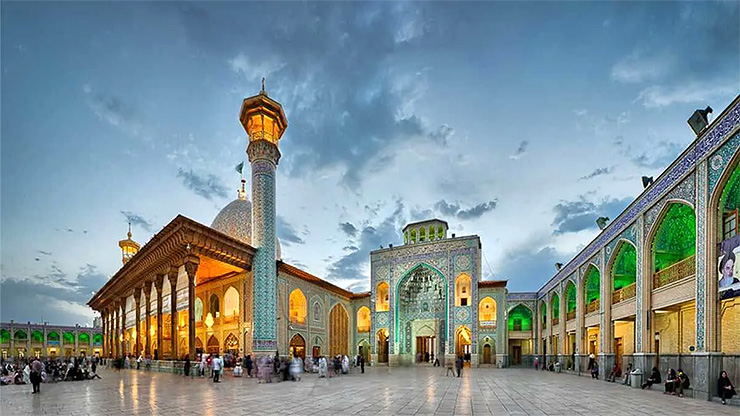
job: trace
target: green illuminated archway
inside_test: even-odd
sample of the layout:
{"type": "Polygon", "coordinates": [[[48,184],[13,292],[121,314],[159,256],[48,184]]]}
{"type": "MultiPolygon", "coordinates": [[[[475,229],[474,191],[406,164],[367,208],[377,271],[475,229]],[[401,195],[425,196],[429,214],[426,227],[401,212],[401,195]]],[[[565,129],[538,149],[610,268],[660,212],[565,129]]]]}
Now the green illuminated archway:
{"type": "Polygon", "coordinates": [[[569,281],[567,285],[565,294],[566,298],[566,313],[571,313],[576,311],[576,288],[572,281],[569,281]]]}
{"type": "Polygon", "coordinates": [[[611,273],[614,291],[621,289],[636,282],[636,273],[637,269],[636,256],[636,248],[631,244],[623,241],[618,244],[615,259],[612,266],[611,273]]]}
{"type": "Polygon", "coordinates": [[[547,303],[543,301],[540,304],[541,317],[541,321],[543,329],[547,328],[547,303]]]}
{"type": "Polygon", "coordinates": [[[89,334],[82,332],[83,333],[79,333],[78,338],[79,343],[84,344],[89,344],[90,340],[89,334]]]}
{"type": "Polygon", "coordinates": [[[99,333],[93,335],[93,344],[96,345],[102,345],[103,343],[103,335],[99,333]]]}
{"type": "Polygon", "coordinates": [[[509,312],[508,317],[508,327],[510,331],[532,331],[532,326],[533,314],[531,310],[527,307],[521,304],[519,304],[509,312]]]}
{"type": "Polygon", "coordinates": [[[56,341],[58,342],[60,338],[59,339],[59,335],[56,331],[52,331],[47,334],[47,337],[48,341],[56,341]]]}
{"type": "Polygon", "coordinates": [[[590,264],[584,279],[585,280],[584,287],[585,300],[586,304],[589,304],[600,299],[600,274],[597,268],[590,264]]]}
{"type": "Polygon", "coordinates": [[[696,217],[693,209],[686,204],[673,202],[669,204],[668,208],[660,223],[653,239],[652,250],[653,257],[654,271],[658,272],[694,255],[696,246],[696,217]]]}
{"type": "Polygon", "coordinates": [[[27,334],[25,331],[21,330],[17,330],[14,335],[14,339],[17,340],[27,340],[27,334]]]}
{"type": "Polygon", "coordinates": [[[552,297],[551,303],[553,311],[553,322],[557,322],[559,321],[560,311],[560,302],[559,297],[557,293],[554,293],[552,297]]]}
{"type": "Polygon", "coordinates": [[[10,333],[9,331],[4,329],[0,329],[0,343],[9,343],[10,339],[10,333]]]}
{"type": "Polygon", "coordinates": [[[63,342],[66,344],[74,344],[75,340],[74,338],[74,334],[70,332],[65,332],[63,335],[63,342]]]}
{"type": "Polygon", "coordinates": [[[38,330],[34,330],[31,334],[31,338],[32,342],[43,343],[43,334],[42,332],[38,330]]]}

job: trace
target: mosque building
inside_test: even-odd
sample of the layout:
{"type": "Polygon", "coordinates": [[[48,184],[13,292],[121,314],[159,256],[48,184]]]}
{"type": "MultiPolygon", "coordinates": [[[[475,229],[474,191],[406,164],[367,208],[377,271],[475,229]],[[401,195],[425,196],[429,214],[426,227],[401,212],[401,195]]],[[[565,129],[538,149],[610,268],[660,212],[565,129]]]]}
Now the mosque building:
{"type": "Polygon", "coordinates": [[[279,143],[288,123],[281,105],[263,90],[258,94],[243,101],[239,118],[249,138],[247,152],[251,168],[251,203],[243,181],[237,197],[217,215],[210,227],[179,215],[141,247],[130,238],[120,241],[124,265],[87,303],[102,315],[104,355],[145,354],[157,357],[161,369],[179,368],[176,360],[202,352],[312,356],[362,353],[374,365],[429,365],[437,357],[442,363],[464,355],[473,367],[501,367],[556,362],[565,372],[585,372],[591,357],[604,369],[631,364],[645,371],[654,366],[680,368],[692,375],[694,396],[711,397],[720,368],[730,371],[730,379],[740,379],[740,267],[735,265],[740,252],[738,213],[740,206],[740,96],[715,119],[699,128],[696,138],[657,179],[646,178],[644,191],[612,222],[600,222],[600,233],[536,292],[508,293],[505,280],[482,280],[480,236],[450,234],[445,220],[433,219],[406,225],[401,231],[404,243],[371,252],[371,292],[351,293],[282,260],[276,232],[275,174],[280,156],[279,143]]]}

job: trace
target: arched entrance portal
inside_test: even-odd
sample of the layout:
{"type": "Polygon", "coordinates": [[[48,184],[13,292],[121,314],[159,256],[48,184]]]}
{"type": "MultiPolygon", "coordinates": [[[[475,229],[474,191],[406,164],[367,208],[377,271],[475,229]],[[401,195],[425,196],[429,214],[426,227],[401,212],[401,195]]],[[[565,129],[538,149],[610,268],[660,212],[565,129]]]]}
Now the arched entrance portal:
{"type": "Polygon", "coordinates": [[[219,353],[220,345],[220,344],[218,340],[215,336],[216,335],[212,335],[209,339],[207,345],[207,352],[210,354],[214,354],[219,353]]]}
{"type": "Polygon", "coordinates": [[[305,341],[303,337],[299,334],[295,334],[292,338],[290,342],[290,353],[295,357],[300,357],[301,359],[305,359],[305,341]]]}
{"type": "Polygon", "coordinates": [[[472,333],[470,329],[466,326],[462,326],[457,329],[456,335],[456,354],[458,357],[462,355],[466,362],[470,360],[470,353],[472,333]]]}
{"type": "Polygon", "coordinates": [[[382,329],[376,334],[377,344],[377,358],[379,363],[388,363],[388,351],[389,347],[388,332],[386,329],[382,329]]]}
{"type": "Polygon", "coordinates": [[[238,356],[239,352],[239,343],[237,337],[232,333],[227,336],[227,337],[224,344],[224,351],[232,354],[236,356],[238,356]]]}
{"type": "Polygon", "coordinates": [[[485,344],[483,348],[483,364],[489,364],[493,363],[491,358],[492,352],[491,345],[489,344],[485,344]]]}
{"type": "Polygon", "coordinates": [[[346,310],[342,304],[336,304],[332,309],[329,316],[330,328],[330,354],[332,357],[338,355],[349,355],[348,344],[348,336],[349,322],[346,310]]]}

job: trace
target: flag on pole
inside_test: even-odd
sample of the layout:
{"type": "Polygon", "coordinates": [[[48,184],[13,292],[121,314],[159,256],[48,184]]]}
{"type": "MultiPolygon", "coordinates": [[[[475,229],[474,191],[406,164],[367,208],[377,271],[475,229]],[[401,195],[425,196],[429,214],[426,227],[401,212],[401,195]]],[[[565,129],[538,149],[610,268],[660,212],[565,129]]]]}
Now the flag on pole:
{"type": "Polygon", "coordinates": [[[235,166],[235,169],[238,173],[243,174],[243,170],[244,162],[242,162],[235,166]]]}

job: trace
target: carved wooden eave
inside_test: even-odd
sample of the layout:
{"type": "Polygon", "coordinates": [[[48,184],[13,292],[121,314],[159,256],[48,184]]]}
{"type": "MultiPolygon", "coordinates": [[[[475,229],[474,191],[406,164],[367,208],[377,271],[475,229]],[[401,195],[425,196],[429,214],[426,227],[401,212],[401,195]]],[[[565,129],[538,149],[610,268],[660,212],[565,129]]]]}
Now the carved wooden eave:
{"type": "Polygon", "coordinates": [[[153,236],[89,301],[87,305],[98,311],[104,308],[108,303],[130,295],[134,288],[142,286],[146,282],[154,280],[156,274],[165,274],[173,267],[179,267],[188,255],[211,258],[245,270],[251,270],[252,264],[256,249],[238,240],[179,214],[158,233],[153,236]]]}

